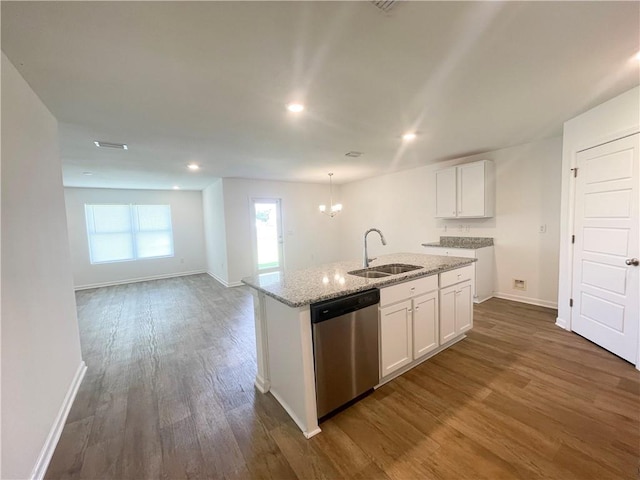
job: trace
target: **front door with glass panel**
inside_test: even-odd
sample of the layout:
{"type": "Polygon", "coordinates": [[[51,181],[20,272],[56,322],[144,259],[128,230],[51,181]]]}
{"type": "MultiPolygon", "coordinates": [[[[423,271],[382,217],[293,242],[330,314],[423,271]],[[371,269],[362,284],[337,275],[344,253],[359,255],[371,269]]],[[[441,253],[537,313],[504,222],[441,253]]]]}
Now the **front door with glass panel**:
{"type": "Polygon", "coordinates": [[[254,231],[254,248],[255,270],[259,273],[264,273],[283,269],[283,251],[282,247],[283,241],[282,233],[280,199],[253,199],[252,204],[252,220],[255,226],[254,231]]]}

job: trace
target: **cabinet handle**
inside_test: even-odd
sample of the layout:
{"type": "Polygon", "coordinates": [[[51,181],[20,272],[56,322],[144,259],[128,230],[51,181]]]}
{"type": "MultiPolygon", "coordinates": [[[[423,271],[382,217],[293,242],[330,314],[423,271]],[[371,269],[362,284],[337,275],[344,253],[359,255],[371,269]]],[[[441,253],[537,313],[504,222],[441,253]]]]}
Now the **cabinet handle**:
{"type": "Polygon", "coordinates": [[[408,312],[411,313],[412,311],[411,307],[410,309],[409,307],[408,312]]]}
{"type": "Polygon", "coordinates": [[[419,308],[417,305],[414,310],[416,310],[416,312],[419,308]]]}

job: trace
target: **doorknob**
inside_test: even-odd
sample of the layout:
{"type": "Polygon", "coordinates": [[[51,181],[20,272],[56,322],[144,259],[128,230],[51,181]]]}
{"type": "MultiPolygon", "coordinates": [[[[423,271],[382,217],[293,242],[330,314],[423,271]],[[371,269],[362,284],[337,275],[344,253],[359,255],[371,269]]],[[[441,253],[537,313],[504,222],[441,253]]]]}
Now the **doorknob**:
{"type": "Polygon", "coordinates": [[[638,258],[630,258],[632,259],[627,259],[625,262],[625,264],[631,266],[631,265],[635,266],[639,266],[640,264],[640,260],[639,262],[638,258]]]}

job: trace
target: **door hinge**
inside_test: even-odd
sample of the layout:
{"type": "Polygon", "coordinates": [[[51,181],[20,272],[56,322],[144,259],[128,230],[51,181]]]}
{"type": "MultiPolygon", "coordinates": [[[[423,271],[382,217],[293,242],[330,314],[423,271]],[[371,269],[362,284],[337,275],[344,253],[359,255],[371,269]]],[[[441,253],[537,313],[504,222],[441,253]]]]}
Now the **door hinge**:
{"type": "Polygon", "coordinates": [[[575,235],[572,235],[571,242],[573,244],[575,244],[575,235]]]}
{"type": "Polygon", "coordinates": [[[573,301],[572,297],[569,301],[569,306],[572,307],[573,307],[573,301]]]}
{"type": "Polygon", "coordinates": [[[574,168],[571,169],[571,170],[573,173],[574,178],[576,178],[578,173],[578,168],[576,167],[574,168]]]}

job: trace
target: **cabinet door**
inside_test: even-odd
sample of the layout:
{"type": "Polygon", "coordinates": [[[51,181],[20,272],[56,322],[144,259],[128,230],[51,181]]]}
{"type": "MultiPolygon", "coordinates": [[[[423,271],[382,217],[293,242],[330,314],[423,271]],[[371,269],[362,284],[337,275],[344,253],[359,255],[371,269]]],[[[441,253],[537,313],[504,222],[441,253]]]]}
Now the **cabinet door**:
{"type": "Polygon", "coordinates": [[[481,217],[485,216],[485,166],[484,162],[477,162],[464,165],[458,167],[458,204],[457,217],[481,217]]]}
{"type": "Polygon", "coordinates": [[[441,289],[439,293],[440,319],[439,317],[440,329],[439,336],[441,345],[452,339],[456,336],[456,322],[455,317],[456,311],[456,290],[457,286],[454,285],[449,287],[441,289]]]}
{"type": "Polygon", "coordinates": [[[438,290],[419,296],[413,299],[413,358],[417,359],[437,348],[439,344],[438,329],[438,290]]]}
{"type": "Polygon", "coordinates": [[[394,305],[380,309],[380,348],[381,370],[381,377],[386,376],[398,369],[406,365],[412,361],[412,353],[411,300],[407,300],[394,305]]]}
{"type": "Polygon", "coordinates": [[[473,325],[473,307],[472,303],[473,297],[471,285],[471,281],[467,281],[460,284],[456,285],[455,302],[456,334],[457,335],[471,329],[473,325]]]}
{"type": "Polygon", "coordinates": [[[436,218],[451,218],[456,217],[457,213],[456,202],[456,167],[449,168],[436,171],[436,218]]]}

